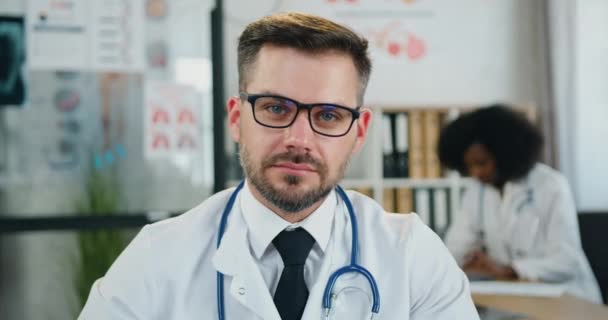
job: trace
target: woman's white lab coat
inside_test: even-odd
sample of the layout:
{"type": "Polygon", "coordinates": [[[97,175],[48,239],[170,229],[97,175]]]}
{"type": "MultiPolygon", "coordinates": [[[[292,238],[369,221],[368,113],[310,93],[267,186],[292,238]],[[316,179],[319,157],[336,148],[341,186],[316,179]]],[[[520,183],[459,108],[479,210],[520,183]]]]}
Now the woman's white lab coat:
{"type": "MultiPolygon", "coordinates": [[[[280,319],[270,292],[259,271],[257,262],[251,253],[247,238],[247,227],[236,204],[231,214],[220,248],[216,249],[217,225],[231,190],[227,190],[214,196],[184,215],[145,227],[116,261],[107,274],[93,285],[89,298],[79,318],[83,320],[100,319],[192,320],[217,319],[216,270],[225,274],[225,293],[226,319],[280,319]]],[[[359,224],[360,262],[376,277],[381,297],[380,315],[374,319],[478,319],[471,298],[467,279],[439,238],[428,229],[416,215],[386,215],[378,204],[358,193],[348,192],[355,209],[359,224]]],[[[302,319],[322,319],[322,296],[329,273],[347,264],[350,257],[351,240],[350,225],[346,209],[342,203],[335,215],[332,233],[317,281],[311,286],[309,298],[302,319]]],[[[341,319],[369,319],[369,286],[361,276],[345,275],[336,285],[334,292],[340,292],[333,305],[349,314],[341,319]]]]}
{"type": "Polygon", "coordinates": [[[446,234],[446,245],[462,266],[465,254],[484,245],[487,252],[492,259],[502,264],[511,266],[521,278],[536,281],[567,283],[568,292],[594,302],[601,302],[601,298],[596,280],[581,246],[576,210],[571,192],[566,179],[560,174],[546,165],[537,164],[526,177],[516,182],[509,182],[505,185],[503,197],[495,188],[476,181],[470,181],[463,196],[461,209],[454,218],[454,222],[446,234]]]}

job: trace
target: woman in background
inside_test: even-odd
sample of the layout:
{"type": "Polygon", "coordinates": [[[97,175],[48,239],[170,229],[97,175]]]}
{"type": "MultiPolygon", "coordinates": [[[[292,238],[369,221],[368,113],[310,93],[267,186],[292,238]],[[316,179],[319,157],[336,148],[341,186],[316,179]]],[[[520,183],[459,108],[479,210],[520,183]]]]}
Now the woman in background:
{"type": "Polygon", "coordinates": [[[500,279],[518,279],[566,284],[568,292],[591,301],[601,303],[599,288],[581,246],[576,210],[568,182],[561,174],[538,161],[543,142],[541,132],[522,115],[503,105],[495,105],[465,114],[449,124],[442,130],[439,141],[439,159],[445,167],[459,171],[463,175],[472,177],[472,181],[467,182],[460,209],[446,235],[446,244],[465,272],[500,279]]]}

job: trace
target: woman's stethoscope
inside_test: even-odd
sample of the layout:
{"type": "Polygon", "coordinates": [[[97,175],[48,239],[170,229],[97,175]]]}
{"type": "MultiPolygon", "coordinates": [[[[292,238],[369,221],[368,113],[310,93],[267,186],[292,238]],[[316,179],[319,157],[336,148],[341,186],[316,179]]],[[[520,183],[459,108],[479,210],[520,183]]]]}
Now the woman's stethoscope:
{"type": "MultiPolygon", "coordinates": [[[[338,278],[347,273],[358,273],[362,275],[367,279],[372,291],[372,320],[375,314],[378,314],[380,306],[380,298],[377,284],[372,274],[362,266],[357,263],[358,257],[358,227],[352,204],[343,189],[338,185],[335,189],[346,205],[351,222],[352,233],[351,256],[350,264],[342,267],[330,275],[324,291],[323,300],[323,307],[325,311],[325,319],[329,319],[329,315],[332,307],[332,294],[333,288],[338,278]]],[[[244,181],[242,181],[231,195],[221,217],[218,233],[217,242],[217,249],[219,247],[227,225],[228,217],[238,194],[244,185],[244,181]]],[[[225,320],[224,287],[223,274],[217,271],[217,294],[218,320],[225,320]]]]}
{"type": "MultiPolygon", "coordinates": [[[[481,243],[484,243],[485,237],[483,229],[484,229],[484,216],[485,190],[486,187],[483,184],[480,189],[478,203],[478,208],[477,217],[479,225],[478,237],[479,237],[481,243]]],[[[520,201],[516,207],[515,212],[518,215],[520,215],[524,207],[528,205],[532,205],[534,200],[533,191],[526,179],[526,193],[524,199],[520,201]]]]}

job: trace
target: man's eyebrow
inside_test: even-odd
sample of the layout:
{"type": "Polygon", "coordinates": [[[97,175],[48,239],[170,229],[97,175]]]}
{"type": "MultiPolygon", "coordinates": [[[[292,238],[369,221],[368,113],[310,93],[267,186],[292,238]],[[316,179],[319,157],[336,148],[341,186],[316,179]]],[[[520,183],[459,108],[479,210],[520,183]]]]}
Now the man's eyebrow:
{"type": "Polygon", "coordinates": [[[283,95],[276,92],[275,92],[268,90],[264,90],[257,92],[251,94],[271,95],[278,96],[288,98],[283,95]]]}
{"type": "Polygon", "coordinates": [[[270,95],[280,97],[291,100],[296,101],[303,104],[329,105],[334,105],[344,107],[355,110],[358,107],[352,107],[348,104],[343,101],[330,102],[326,101],[316,101],[309,103],[305,103],[295,99],[276,92],[269,90],[262,90],[250,94],[265,95],[270,95]]]}

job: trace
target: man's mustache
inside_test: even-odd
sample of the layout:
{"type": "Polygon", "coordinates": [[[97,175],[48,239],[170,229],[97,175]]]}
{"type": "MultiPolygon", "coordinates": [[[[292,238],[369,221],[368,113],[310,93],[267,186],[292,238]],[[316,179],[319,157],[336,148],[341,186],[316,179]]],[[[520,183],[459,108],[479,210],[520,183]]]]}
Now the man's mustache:
{"type": "Polygon", "coordinates": [[[315,170],[320,171],[320,169],[324,168],[323,164],[318,160],[306,153],[300,153],[286,152],[279,154],[275,155],[265,160],[263,164],[264,169],[274,166],[277,162],[292,162],[298,164],[305,163],[311,165],[315,170]]]}

